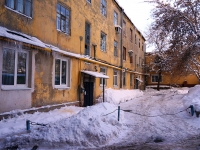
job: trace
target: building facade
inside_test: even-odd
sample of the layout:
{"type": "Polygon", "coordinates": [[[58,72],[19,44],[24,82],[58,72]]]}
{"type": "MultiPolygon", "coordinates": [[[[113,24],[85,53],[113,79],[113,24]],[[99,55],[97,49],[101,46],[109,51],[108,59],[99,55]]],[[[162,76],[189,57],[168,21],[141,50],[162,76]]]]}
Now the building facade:
{"type": "MultiPolygon", "coordinates": [[[[161,76],[160,85],[162,86],[159,88],[174,87],[192,87],[198,84],[199,84],[199,80],[198,80],[197,76],[192,73],[188,75],[182,76],[184,75],[175,75],[171,73],[166,71],[162,71],[161,76]]],[[[151,52],[145,54],[145,58],[146,64],[145,62],[146,70],[146,75],[147,73],[146,80],[146,86],[156,88],[156,87],[158,83],[158,68],[154,67],[154,61],[157,53],[151,52]]]]}
{"type": "Polygon", "coordinates": [[[104,88],[125,89],[133,89],[135,88],[144,89],[144,76],[143,71],[145,47],[145,39],[115,0],[42,0],[2,0],[0,4],[0,84],[1,88],[0,93],[0,113],[17,109],[23,109],[48,105],[67,103],[83,106],[90,106],[97,102],[94,100],[99,97],[104,88]]]}

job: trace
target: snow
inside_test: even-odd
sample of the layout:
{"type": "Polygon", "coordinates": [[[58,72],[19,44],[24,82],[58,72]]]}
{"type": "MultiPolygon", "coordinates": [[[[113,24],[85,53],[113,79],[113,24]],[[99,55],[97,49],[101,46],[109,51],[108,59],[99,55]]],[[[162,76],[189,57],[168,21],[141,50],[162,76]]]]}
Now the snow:
{"type": "MultiPolygon", "coordinates": [[[[164,144],[159,144],[159,148],[182,141],[190,139],[199,139],[200,131],[200,119],[195,116],[191,116],[186,110],[189,105],[194,104],[196,111],[200,105],[200,98],[199,94],[200,88],[200,84],[192,88],[176,88],[165,90],[157,91],[153,89],[147,89],[146,91],[134,90],[122,90],[106,89],[105,94],[105,102],[101,103],[102,95],[99,99],[99,103],[85,108],[72,106],[68,106],[45,113],[36,112],[33,114],[26,114],[21,111],[21,115],[16,114],[12,118],[0,120],[0,149],[17,145],[21,149],[30,149],[37,144],[38,149],[83,149],[94,148],[105,149],[106,147],[113,146],[116,150],[116,147],[129,146],[136,144],[142,146],[149,143],[153,143],[160,140],[164,144]],[[27,119],[33,122],[37,122],[43,124],[47,124],[46,126],[34,125],[30,125],[30,131],[26,131],[26,121],[27,119]],[[120,118],[118,122],[118,106],[120,106],[120,118]]],[[[184,141],[175,149],[183,149],[184,141]]],[[[193,144],[191,145],[198,147],[198,145],[193,144]]]]}
{"type": "Polygon", "coordinates": [[[105,75],[102,73],[92,71],[82,70],[81,72],[91,75],[98,78],[104,78],[108,79],[110,77],[106,75],[105,75]]]}
{"type": "Polygon", "coordinates": [[[44,43],[35,37],[30,36],[19,32],[9,30],[6,28],[0,26],[0,37],[5,37],[11,39],[16,40],[20,42],[24,42],[25,43],[30,44],[41,47],[46,48],[45,43],[44,43]]]}

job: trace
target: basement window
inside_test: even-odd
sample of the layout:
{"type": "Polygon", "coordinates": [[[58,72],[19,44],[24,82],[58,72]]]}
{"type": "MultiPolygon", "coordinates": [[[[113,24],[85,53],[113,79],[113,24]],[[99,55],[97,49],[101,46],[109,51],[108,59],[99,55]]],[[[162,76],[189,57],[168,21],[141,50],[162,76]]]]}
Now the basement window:
{"type": "Polygon", "coordinates": [[[6,0],[5,3],[6,1],[6,6],[11,9],[16,11],[29,17],[32,17],[32,0],[6,0]]]}

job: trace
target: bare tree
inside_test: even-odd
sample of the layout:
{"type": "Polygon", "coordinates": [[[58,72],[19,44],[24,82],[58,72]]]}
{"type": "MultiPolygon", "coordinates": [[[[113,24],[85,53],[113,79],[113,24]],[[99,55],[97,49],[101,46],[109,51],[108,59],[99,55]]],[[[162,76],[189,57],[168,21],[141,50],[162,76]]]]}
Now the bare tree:
{"type": "Polygon", "coordinates": [[[200,0],[149,0],[148,3],[154,3],[156,7],[155,8],[152,13],[152,17],[154,18],[155,22],[153,22],[151,28],[151,32],[157,32],[161,41],[166,36],[169,41],[168,45],[169,47],[168,52],[168,56],[173,63],[171,66],[175,72],[180,72],[185,74],[193,72],[198,78],[200,81],[200,58],[199,60],[200,52],[200,0]]]}

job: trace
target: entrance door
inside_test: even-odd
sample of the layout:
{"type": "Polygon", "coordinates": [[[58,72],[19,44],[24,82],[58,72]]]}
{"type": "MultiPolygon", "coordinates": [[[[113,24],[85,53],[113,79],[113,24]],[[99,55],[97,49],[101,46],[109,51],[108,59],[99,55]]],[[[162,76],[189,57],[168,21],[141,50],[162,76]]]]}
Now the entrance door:
{"type": "Polygon", "coordinates": [[[136,78],[135,80],[135,89],[138,89],[138,86],[139,82],[136,78]]]}
{"type": "Polygon", "coordinates": [[[94,82],[84,82],[84,90],[85,88],[84,97],[84,107],[93,105],[93,92],[94,82]]]}

